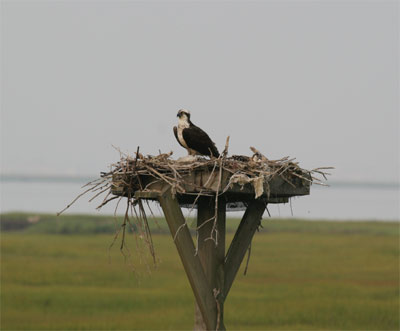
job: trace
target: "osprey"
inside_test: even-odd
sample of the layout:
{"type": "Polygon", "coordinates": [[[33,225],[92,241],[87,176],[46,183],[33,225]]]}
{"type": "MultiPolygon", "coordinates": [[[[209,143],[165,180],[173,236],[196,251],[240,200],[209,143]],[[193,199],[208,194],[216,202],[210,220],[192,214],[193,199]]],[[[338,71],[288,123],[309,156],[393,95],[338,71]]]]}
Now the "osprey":
{"type": "Polygon", "coordinates": [[[175,136],[177,140],[181,146],[187,149],[189,155],[203,155],[210,156],[219,157],[219,153],[214,143],[207,134],[201,129],[195,125],[190,121],[190,111],[183,109],[179,110],[177,115],[178,119],[178,126],[173,128],[175,136]]]}

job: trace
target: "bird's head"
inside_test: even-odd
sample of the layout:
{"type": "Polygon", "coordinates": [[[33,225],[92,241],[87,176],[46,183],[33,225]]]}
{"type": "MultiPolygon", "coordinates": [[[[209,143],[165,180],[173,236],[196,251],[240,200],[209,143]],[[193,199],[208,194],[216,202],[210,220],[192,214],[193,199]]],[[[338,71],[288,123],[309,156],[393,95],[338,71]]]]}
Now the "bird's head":
{"type": "Polygon", "coordinates": [[[180,109],[177,114],[177,117],[180,119],[178,120],[189,121],[190,119],[190,111],[185,109],[180,109]]]}

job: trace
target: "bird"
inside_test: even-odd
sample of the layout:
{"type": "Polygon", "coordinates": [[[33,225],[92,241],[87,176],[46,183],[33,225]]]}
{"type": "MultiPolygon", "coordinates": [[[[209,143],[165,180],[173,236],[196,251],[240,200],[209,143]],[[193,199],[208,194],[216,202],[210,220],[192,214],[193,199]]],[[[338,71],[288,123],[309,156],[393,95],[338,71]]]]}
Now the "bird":
{"type": "Polygon", "coordinates": [[[217,148],[206,132],[192,123],[190,119],[190,111],[184,109],[180,109],[177,114],[178,120],[178,126],[175,126],[173,129],[175,136],[179,144],[183,147],[187,149],[189,155],[195,156],[196,155],[202,155],[207,156],[214,157],[218,158],[220,155],[217,148]]]}

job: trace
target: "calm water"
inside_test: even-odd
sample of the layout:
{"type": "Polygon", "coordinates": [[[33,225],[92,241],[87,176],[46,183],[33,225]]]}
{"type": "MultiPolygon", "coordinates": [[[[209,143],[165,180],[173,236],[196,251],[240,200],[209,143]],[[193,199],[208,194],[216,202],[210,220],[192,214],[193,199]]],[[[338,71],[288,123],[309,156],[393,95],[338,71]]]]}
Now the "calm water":
{"type": "MultiPolygon", "coordinates": [[[[400,220],[400,194],[398,185],[373,185],[361,184],[355,185],[348,184],[332,183],[330,187],[312,186],[310,196],[293,198],[290,204],[268,206],[271,216],[292,217],[300,218],[319,219],[355,220],[359,219],[374,220],[400,220]]],[[[55,213],[63,208],[82,192],[81,186],[89,180],[83,179],[70,180],[58,179],[2,178],[1,183],[1,189],[0,212],[18,211],[55,213]]],[[[82,196],[66,213],[87,213],[110,214],[114,213],[116,203],[112,201],[110,206],[105,206],[100,212],[95,210],[96,206],[101,203],[102,197],[89,203],[89,196],[82,196]]],[[[153,211],[159,215],[160,209],[155,205],[153,211]]],[[[123,201],[119,208],[119,214],[123,214],[123,201]]],[[[238,217],[242,214],[238,212],[229,215],[238,217]]]]}

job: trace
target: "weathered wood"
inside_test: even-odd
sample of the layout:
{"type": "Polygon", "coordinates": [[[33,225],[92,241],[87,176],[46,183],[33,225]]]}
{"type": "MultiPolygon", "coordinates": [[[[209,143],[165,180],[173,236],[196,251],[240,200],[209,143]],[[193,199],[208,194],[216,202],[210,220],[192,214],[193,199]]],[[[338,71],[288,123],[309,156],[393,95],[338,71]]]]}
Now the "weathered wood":
{"type": "MultiPolygon", "coordinates": [[[[216,241],[210,239],[213,230],[215,211],[215,197],[200,197],[198,205],[198,214],[197,218],[198,234],[198,255],[204,270],[208,282],[218,302],[217,307],[217,322],[216,329],[221,330],[225,330],[223,319],[223,306],[224,300],[222,299],[224,275],[225,243],[225,228],[226,218],[225,201],[219,200],[217,212],[217,221],[216,225],[217,235],[216,241]]],[[[207,330],[198,306],[195,304],[195,330],[207,330]]]]}
{"type": "Polygon", "coordinates": [[[138,199],[148,199],[153,200],[158,199],[161,193],[160,191],[136,191],[134,196],[138,199]]]}
{"type": "MultiPolygon", "coordinates": [[[[201,192],[205,194],[215,194],[218,188],[226,189],[224,196],[228,202],[241,201],[249,201],[254,200],[255,194],[253,185],[249,183],[242,186],[238,184],[234,184],[228,187],[229,181],[232,174],[224,169],[221,173],[221,183],[217,172],[212,173],[211,169],[205,168],[182,176],[183,180],[182,186],[188,194],[177,195],[180,203],[183,199],[185,203],[189,203],[195,199],[195,194],[201,192]]],[[[263,187],[264,191],[262,198],[270,203],[277,202],[275,203],[285,202],[281,198],[288,198],[294,196],[308,195],[310,192],[310,181],[296,177],[284,178],[280,176],[276,176],[264,183],[263,187]]],[[[128,195],[126,184],[129,180],[129,175],[123,174],[115,174],[113,177],[112,194],[117,195],[128,195]]],[[[140,175],[140,183],[149,190],[158,191],[162,191],[169,184],[147,175],[140,175]]],[[[140,189],[137,187],[131,187],[131,192],[140,189]]]]}
{"type": "Polygon", "coordinates": [[[192,238],[188,229],[186,226],[182,226],[185,222],[185,220],[177,200],[173,196],[170,189],[168,189],[159,196],[159,200],[172,235],[178,251],[198,305],[203,317],[207,330],[215,330],[217,319],[217,305],[211,288],[207,280],[206,276],[199,258],[195,253],[195,249],[192,238]]]}
{"type": "MultiPolygon", "coordinates": [[[[164,187],[160,186],[161,187],[157,189],[159,190],[143,191],[136,191],[134,195],[137,199],[157,200],[160,194],[160,190],[165,190],[165,185],[164,187]]],[[[197,195],[191,195],[179,194],[180,193],[176,194],[179,203],[185,203],[191,207],[191,205],[197,197],[197,195]]],[[[288,197],[273,198],[271,197],[267,199],[264,198],[265,202],[269,204],[288,203],[289,199],[288,197]]],[[[230,196],[228,195],[222,195],[225,201],[230,196]]],[[[232,202],[234,201],[229,201],[232,202]]]]}
{"type": "Polygon", "coordinates": [[[238,228],[232,241],[225,259],[225,272],[224,297],[226,298],[228,294],[237,273],[255,232],[258,228],[266,207],[265,202],[258,199],[252,201],[247,208],[238,228]]]}

